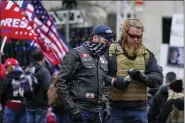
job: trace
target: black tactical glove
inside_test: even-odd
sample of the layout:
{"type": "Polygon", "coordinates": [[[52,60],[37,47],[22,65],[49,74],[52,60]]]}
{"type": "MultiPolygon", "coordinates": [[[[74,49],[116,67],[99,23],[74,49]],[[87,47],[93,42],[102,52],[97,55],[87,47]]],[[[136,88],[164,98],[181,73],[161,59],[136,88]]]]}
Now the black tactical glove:
{"type": "Polygon", "coordinates": [[[81,111],[76,107],[75,107],[69,110],[70,119],[71,118],[73,122],[79,122],[83,121],[83,117],[81,111]]]}
{"type": "Polygon", "coordinates": [[[102,115],[102,121],[103,123],[110,119],[111,113],[110,115],[110,110],[108,109],[104,109],[102,112],[103,117],[102,115]]]}
{"type": "Polygon", "coordinates": [[[128,83],[129,85],[131,80],[129,76],[125,77],[117,77],[115,82],[114,82],[113,86],[118,89],[123,90],[124,90],[126,87],[127,89],[128,83]]]}
{"type": "Polygon", "coordinates": [[[140,70],[136,69],[131,69],[127,71],[128,73],[131,77],[133,79],[139,82],[143,82],[145,78],[145,75],[140,72],[140,70]]]}

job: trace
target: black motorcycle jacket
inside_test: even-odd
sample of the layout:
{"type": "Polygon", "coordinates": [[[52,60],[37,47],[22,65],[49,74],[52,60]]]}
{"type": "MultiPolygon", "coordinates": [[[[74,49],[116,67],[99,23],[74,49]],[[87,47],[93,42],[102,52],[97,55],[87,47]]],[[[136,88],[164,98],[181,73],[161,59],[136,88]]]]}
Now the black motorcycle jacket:
{"type": "Polygon", "coordinates": [[[58,90],[57,92],[66,109],[69,109],[77,105],[88,110],[98,111],[102,110],[103,106],[108,105],[108,101],[106,95],[105,81],[111,81],[111,77],[107,77],[108,65],[107,59],[103,56],[91,57],[90,52],[85,45],[83,45],[79,47],[72,50],[67,53],[63,60],[62,67],[61,71],[60,72],[56,81],[56,86],[58,90]]]}

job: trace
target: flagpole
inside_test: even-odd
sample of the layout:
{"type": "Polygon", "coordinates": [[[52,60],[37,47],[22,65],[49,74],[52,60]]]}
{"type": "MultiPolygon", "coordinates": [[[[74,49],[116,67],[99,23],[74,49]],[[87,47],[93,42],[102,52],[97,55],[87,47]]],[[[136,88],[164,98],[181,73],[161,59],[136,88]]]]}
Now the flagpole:
{"type": "Polygon", "coordinates": [[[67,9],[67,13],[66,17],[67,17],[65,21],[66,33],[66,40],[69,44],[69,9],[67,9]]]}
{"type": "Polygon", "coordinates": [[[0,55],[0,65],[2,62],[2,55],[4,55],[3,51],[5,44],[7,40],[7,36],[6,35],[3,39],[3,42],[1,46],[0,55]]]}
{"type": "Polygon", "coordinates": [[[1,52],[0,50],[2,56],[3,55],[4,55],[3,51],[5,44],[7,40],[7,36],[5,36],[3,40],[3,42],[1,46],[1,52]]]}

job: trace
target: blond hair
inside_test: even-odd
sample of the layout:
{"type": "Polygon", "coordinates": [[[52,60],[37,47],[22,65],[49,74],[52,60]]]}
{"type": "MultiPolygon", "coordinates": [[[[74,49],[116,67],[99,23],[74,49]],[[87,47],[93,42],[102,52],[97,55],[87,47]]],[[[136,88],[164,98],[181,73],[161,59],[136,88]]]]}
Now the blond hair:
{"type": "Polygon", "coordinates": [[[144,27],[141,21],[137,19],[127,19],[122,26],[121,30],[120,39],[125,41],[126,39],[126,35],[128,34],[126,34],[128,31],[130,27],[134,27],[139,29],[143,29],[141,30],[144,31],[144,27]]]}

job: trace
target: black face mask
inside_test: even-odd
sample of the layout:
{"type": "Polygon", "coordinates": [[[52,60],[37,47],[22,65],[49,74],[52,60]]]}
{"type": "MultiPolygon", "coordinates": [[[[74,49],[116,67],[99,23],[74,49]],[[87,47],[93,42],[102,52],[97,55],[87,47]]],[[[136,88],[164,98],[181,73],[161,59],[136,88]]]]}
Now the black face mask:
{"type": "Polygon", "coordinates": [[[94,42],[90,41],[91,42],[86,42],[85,44],[91,52],[91,55],[95,56],[99,56],[104,54],[109,48],[110,45],[108,44],[106,44],[98,42],[94,42]]]}

